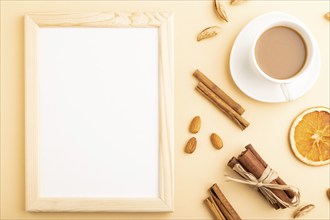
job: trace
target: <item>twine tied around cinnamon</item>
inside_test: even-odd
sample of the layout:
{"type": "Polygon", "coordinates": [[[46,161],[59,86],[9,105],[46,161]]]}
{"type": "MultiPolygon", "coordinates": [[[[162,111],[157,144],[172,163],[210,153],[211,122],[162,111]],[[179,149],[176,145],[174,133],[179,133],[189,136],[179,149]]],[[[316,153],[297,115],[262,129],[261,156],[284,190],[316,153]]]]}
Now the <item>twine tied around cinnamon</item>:
{"type": "Polygon", "coordinates": [[[279,177],[276,171],[271,169],[268,165],[258,180],[252,173],[248,172],[243,168],[241,164],[238,163],[234,165],[233,170],[240,174],[244,179],[240,178],[236,178],[226,175],[227,180],[249,185],[256,186],[271,204],[279,203],[286,207],[296,207],[300,202],[300,194],[299,189],[293,186],[287,185],[271,184],[272,181],[279,177]],[[274,194],[270,189],[287,190],[292,191],[293,195],[289,202],[285,202],[274,194]]]}

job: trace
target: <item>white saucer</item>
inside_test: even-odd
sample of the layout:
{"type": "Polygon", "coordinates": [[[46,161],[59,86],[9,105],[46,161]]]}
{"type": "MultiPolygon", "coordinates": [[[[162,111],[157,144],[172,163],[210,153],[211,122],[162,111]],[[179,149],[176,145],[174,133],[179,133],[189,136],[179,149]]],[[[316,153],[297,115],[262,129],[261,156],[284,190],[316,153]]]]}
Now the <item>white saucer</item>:
{"type": "Polygon", "coordinates": [[[311,39],[316,56],[314,58],[312,67],[300,78],[297,81],[287,84],[285,89],[283,85],[271,82],[255,73],[249,60],[249,54],[250,46],[259,30],[273,22],[280,21],[292,21],[297,23],[302,26],[308,31],[305,25],[293,16],[279,12],[272,12],[260,16],[248,23],[241,31],[236,39],[231,51],[230,60],[230,69],[232,77],[239,89],[248,96],[258,101],[275,103],[292,101],[302,96],[312,87],[319,75],[321,63],[320,60],[320,55],[318,46],[314,38],[311,39]]]}

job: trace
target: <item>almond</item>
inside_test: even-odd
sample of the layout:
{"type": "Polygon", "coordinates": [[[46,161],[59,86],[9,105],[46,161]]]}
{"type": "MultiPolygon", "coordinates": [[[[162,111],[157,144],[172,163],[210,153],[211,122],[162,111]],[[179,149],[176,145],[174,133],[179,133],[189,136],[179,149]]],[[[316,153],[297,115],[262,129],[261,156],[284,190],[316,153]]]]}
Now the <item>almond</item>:
{"type": "Polygon", "coordinates": [[[294,217],[294,218],[298,218],[306,214],[311,211],[311,210],[315,208],[315,205],[311,204],[307,205],[306,205],[300,208],[295,212],[294,217]]]}
{"type": "Polygon", "coordinates": [[[191,137],[193,138],[190,138],[186,145],[185,150],[186,153],[191,154],[195,151],[197,145],[197,141],[195,137],[191,137]]]}
{"type": "Polygon", "coordinates": [[[217,135],[218,134],[212,133],[210,137],[212,145],[215,147],[213,148],[220,149],[223,147],[223,142],[221,138],[217,135]]]}
{"type": "Polygon", "coordinates": [[[329,200],[330,200],[330,187],[327,191],[327,195],[329,200]]]}
{"type": "Polygon", "coordinates": [[[201,124],[201,120],[199,116],[195,116],[197,117],[194,117],[190,124],[189,129],[190,132],[195,134],[196,133],[200,130],[201,124]]]}
{"type": "Polygon", "coordinates": [[[245,0],[231,0],[231,5],[236,5],[240,4],[245,0]]]}
{"type": "Polygon", "coordinates": [[[209,27],[200,32],[197,37],[197,41],[199,41],[209,38],[216,36],[220,31],[220,27],[216,26],[212,26],[210,27],[209,27]]]}
{"type": "Polygon", "coordinates": [[[228,22],[228,17],[227,15],[224,7],[220,1],[221,0],[214,0],[214,7],[217,14],[220,18],[227,22],[228,22]]]}
{"type": "Polygon", "coordinates": [[[330,12],[327,12],[324,16],[326,19],[330,21],[330,12]]]}

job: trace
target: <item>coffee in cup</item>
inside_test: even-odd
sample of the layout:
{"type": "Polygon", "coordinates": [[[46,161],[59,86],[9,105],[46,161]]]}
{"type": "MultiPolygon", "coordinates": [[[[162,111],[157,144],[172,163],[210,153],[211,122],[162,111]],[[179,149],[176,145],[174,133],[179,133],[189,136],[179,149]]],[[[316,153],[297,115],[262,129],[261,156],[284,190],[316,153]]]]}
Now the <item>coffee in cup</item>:
{"type": "Polygon", "coordinates": [[[296,22],[290,21],[278,21],[263,27],[256,35],[252,44],[250,56],[252,65],[254,68],[257,74],[274,83],[283,84],[291,83],[297,80],[306,73],[307,70],[311,68],[312,62],[315,56],[315,52],[313,48],[312,37],[306,28],[296,22]]]}
{"type": "Polygon", "coordinates": [[[302,69],[306,61],[307,54],[307,50],[305,42],[301,35],[296,31],[291,28],[283,26],[277,26],[269,29],[262,33],[256,43],[255,48],[255,57],[258,65],[262,71],[272,78],[283,80],[293,77],[302,69]]]}

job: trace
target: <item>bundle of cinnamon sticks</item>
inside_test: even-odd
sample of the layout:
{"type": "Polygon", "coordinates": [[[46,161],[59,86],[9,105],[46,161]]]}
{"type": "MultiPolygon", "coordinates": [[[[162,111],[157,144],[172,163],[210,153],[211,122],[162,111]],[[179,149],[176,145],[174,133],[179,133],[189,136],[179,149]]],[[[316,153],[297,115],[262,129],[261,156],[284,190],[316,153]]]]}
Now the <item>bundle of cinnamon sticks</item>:
{"type": "Polygon", "coordinates": [[[245,110],[241,105],[236,102],[222,90],[202,73],[198,70],[196,70],[193,74],[193,76],[197,78],[199,81],[198,86],[197,84],[196,90],[205,97],[226,115],[234,122],[243,130],[247,127],[249,126],[249,122],[246,120],[241,116],[245,110]]]}
{"type": "Polygon", "coordinates": [[[205,203],[208,207],[211,212],[217,220],[238,220],[242,219],[240,217],[231,205],[224,195],[220,189],[217,184],[213,184],[213,185],[209,190],[211,196],[204,200],[205,203]]]}
{"type": "MultiPolygon", "coordinates": [[[[260,177],[263,175],[264,177],[264,172],[266,168],[269,169],[268,165],[256,151],[251,144],[250,144],[245,147],[247,149],[241,153],[238,157],[232,157],[227,165],[238,173],[244,178],[246,177],[239,172],[237,172],[237,166],[240,166],[244,170],[249,173],[254,175],[256,179],[260,181],[260,177]]],[[[269,188],[270,191],[278,197],[281,201],[271,201],[267,199],[270,203],[275,209],[290,207],[297,206],[299,203],[300,193],[299,195],[299,190],[285,190],[273,188],[269,188]],[[284,205],[288,203],[290,205],[284,205]]],[[[279,177],[274,176],[274,180],[273,180],[268,184],[288,185],[279,177]]],[[[288,188],[298,189],[297,188],[290,186],[288,188]]],[[[260,193],[260,188],[258,188],[258,189],[260,193]]],[[[266,196],[262,193],[266,198],[266,196]]]]}

